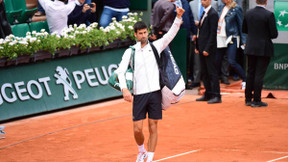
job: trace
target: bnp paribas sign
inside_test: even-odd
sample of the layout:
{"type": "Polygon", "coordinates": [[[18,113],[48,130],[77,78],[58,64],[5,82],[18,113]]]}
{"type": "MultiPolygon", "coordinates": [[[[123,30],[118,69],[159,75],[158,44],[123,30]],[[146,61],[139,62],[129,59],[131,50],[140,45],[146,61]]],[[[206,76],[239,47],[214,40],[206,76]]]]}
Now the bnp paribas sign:
{"type": "Polygon", "coordinates": [[[275,17],[277,26],[277,29],[280,31],[288,31],[288,1],[275,1],[274,10],[275,17]]]}

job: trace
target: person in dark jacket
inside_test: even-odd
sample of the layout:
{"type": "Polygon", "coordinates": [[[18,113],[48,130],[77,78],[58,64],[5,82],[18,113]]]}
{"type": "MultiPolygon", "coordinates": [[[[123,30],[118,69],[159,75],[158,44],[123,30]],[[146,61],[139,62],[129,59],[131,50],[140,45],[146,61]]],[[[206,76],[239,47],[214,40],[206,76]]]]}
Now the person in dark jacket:
{"type": "Polygon", "coordinates": [[[247,12],[244,18],[243,23],[243,27],[242,29],[243,33],[247,33],[247,38],[246,47],[244,52],[247,56],[248,60],[248,64],[247,81],[245,92],[245,103],[247,106],[258,107],[265,107],[269,105],[261,100],[261,95],[264,77],[272,56],[274,56],[274,51],[273,44],[271,40],[278,37],[278,33],[276,25],[274,13],[269,11],[265,8],[267,4],[267,0],[256,0],[257,6],[247,12]]]}
{"type": "MultiPolygon", "coordinates": [[[[181,29],[186,29],[187,33],[187,41],[186,39],[187,47],[187,52],[186,56],[187,60],[187,71],[192,71],[193,65],[193,61],[192,57],[194,53],[194,47],[192,51],[192,49],[191,42],[195,40],[196,39],[197,29],[196,25],[195,24],[193,14],[190,6],[188,1],[186,0],[181,0],[182,6],[185,11],[183,15],[182,16],[183,22],[180,28],[181,29]]],[[[186,88],[190,88],[189,86],[186,88]]]]}
{"type": "Polygon", "coordinates": [[[4,0],[0,0],[0,38],[4,38],[8,35],[12,34],[12,31],[9,23],[7,19],[6,11],[4,2],[2,1],[4,0]]]}
{"type": "Polygon", "coordinates": [[[91,3],[92,6],[93,4],[93,7],[88,5],[89,4],[84,4],[85,0],[77,0],[75,1],[76,5],[74,9],[68,16],[68,25],[72,25],[77,24],[79,26],[80,24],[84,24],[88,25],[93,22],[96,22],[97,17],[96,14],[96,5],[95,3],[91,3]]]}
{"type": "Polygon", "coordinates": [[[105,27],[109,25],[112,21],[112,18],[115,17],[117,21],[121,21],[122,20],[122,16],[127,15],[129,11],[130,1],[128,0],[104,0],[104,7],[100,20],[99,24],[101,27],[105,27]]]}
{"type": "Polygon", "coordinates": [[[195,53],[200,55],[201,67],[201,76],[204,84],[205,90],[204,95],[200,98],[196,99],[196,101],[208,101],[209,104],[218,103],[222,102],[221,98],[219,80],[215,64],[215,54],[217,47],[217,32],[218,20],[219,18],[217,13],[214,8],[212,8],[211,4],[211,0],[201,0],[202,6],[205,8],[200,19],[198,27],[198,32],[196,42],[196,46],[195,53]]]}

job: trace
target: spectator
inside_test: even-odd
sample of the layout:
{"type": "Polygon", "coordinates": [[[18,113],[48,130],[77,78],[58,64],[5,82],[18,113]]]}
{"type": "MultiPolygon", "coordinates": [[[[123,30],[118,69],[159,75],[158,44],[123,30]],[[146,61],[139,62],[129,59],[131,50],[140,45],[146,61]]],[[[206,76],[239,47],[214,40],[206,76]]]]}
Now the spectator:
{"type": "Polygon", "coordinates": [[[247,43],[244,52],[247,56],[248,60],[247,85],[245,91],[245,103],[247,106],[258,107],[265,107],[269,105],[261,100],[261,93],[263,84],[263,80],[268,66],[271,58],[274,54],[273,44],[271,40],[277,38],[278,34],[275,19],[274,13],[269,11],[265,8],[267,4],[267,0],[256,0],[257,6],[247,12],[244,18],[243,25],[243,33],[247,33],[247,43]]]}
{"type": "Polygon", "coordinates": [[[187,33],[186,41],[187,47],[186,52],[187,64],[187,68],[189,72],[190,66],[188,66],[192,64],[190,57],[191,49],[190,42],[191,42],[196,39],[197,29],[195,25],[194,18],[188,1],[186,0],[181,0],[182,6],[185,11],[182,17],[183,21],[182,26],[181,24],[181,29],[186,29],[187,33]]]}
{"type": "Polygon", "coordinates": [[[93,3],[90,4],[94,6],[92,7],[87,4],[84,4],[85,0],[77,0],[75,1],[76,5],[74,9],[68,16],[68,25],[72,25],[77,24],[79,26],[81,24],[91,25],[89,24],[92,22],[96,22],[96,5],[97,4],[93,3]]]}
{"type": "Polygon", "coordinates": [[[205,94],[200,98],[196,99],[196,101],[208,101],[209,104],[216,103],[220,103],[222,102],[220,93],[220,89],[219,80],[217,72],[215,65],[215,54],[217,46],[217,30],[218,22],[217,22],[219,18],[217,12],[212,8],[211,4],[211,0],[201,0],[202,5],[204,8],[204,10],[198,25],[198,37],[196,40],[196,46],[195,53],[200,55],[201,67],[201,76],[204,84],[205,90],[205,94]]]}
{"type": "Polygon", "coordinates": [[[105,27],[109,25],[112,21],[112,18],[115,17],[117,21],[121,21],[122,20],[122,16],[127,15],[129,11],[130,1],[128,0],[104,0],[104,7],[100,20],[99,24],[101,27],[105,27]]]}
{"type": "MultiPolygon", "coordinates": [[[[193,50],[192,51],[192,57],[190,57],[189,61],[191,62],[190,67],[190,73],[188,77],[189,82],[193,81],[192,84],[187,87],[188,89],[201,86],[200,85],[200,78],[201,70],[200,59],[200,55],[194,53],[195,46],[195,42],[191,42],[192,46],[191,44],[193,50]]],[[[196,27],[198,26],[201,16],[204,10],[204,8],[201,3],[201,0],[194,0],[189,3],[193,14],[194,20],[196,27]]],[[[212,7],[217,11],[218,7],[217,2],[214,0],[212,0],[211,3],[212,7]]]]}
{"type": "Polygon", "coordinates": [[[151,40],[155,40],[161,38],[164,34],[168,32],[168,31],[172,25],[175,17],[174,10],[174,4],[171,2],[175,2],[175,0],[158,0],[155,4],[151,14],[151,17],[150,22],[152,26],[152,35],[150,38],[151,40]]]}
{"type": "Polygon", "coordinates": [[[218,73],[222,75],[220,80],[225,84],[230,84],[228,80],[229,70],[229,66],[241,77],[242,81],[242,89],[245,89],[246,82],[246,78],[245,73],[242,67],[237,63],[236,58],[237,50],[240,46],[245,44],[245,38],[242,32],[242,16],[243,18],[242,8],[233,0],[222,0],[223,4],[219,5],[219,13],[220,17],[218,23],[217,38],[216,67],[217,67],[218,73]],[[226,59],[227,57],[228,64],[224,63],[226,59]]]}
{"type": "Polygon", "coordinates": [[[12,31],[9,23],[7,19],[6,11],[4,2],[2,1],[4,0],[0,0],[0,22],[1,20],[0,25],[0,38],[4,38],[8,35],[12,34],[12,31]]]}
{"type": "Polygon", "coordinates": [[[41,4],[45,11],[47,16],[47,20],[50,32],[52,33],[56,32],[59,36],[60,35],[62,31],[66,26],[67,28],[68,19],[68,15],[72,12],[76,5],[74,1],[69,0],[56,0],[53,2],[50,0],[39,0],[40,4],[41,4]],[[68,4],[66,4],[64,3],[68,2],[68,4]]]}
{"type": "MultiPolygon", "coordinates": [[[[44,16],[45,15],[45,11],[39,2],[39,0],[37,1],[38,3],[38,11],[33,15],[36,16],[44,16]]],[[[90,4],[91,2],[91,0],[85,0],[85,3],[83,4],[90,4]]],[[[53,1],[55,0],[50,0],[53,1]]]]}

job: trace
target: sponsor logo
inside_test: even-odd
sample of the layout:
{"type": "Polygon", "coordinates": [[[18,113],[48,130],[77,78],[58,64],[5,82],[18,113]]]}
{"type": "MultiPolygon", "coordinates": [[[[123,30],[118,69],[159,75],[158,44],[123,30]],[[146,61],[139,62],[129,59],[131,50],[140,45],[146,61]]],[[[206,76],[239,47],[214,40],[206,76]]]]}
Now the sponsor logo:
{"type": "Polygon", "coordinates": [[[174,58],[170,50],[169,53],[169,54],[171,58],[171,60],[173,64],[175,74],[179,75],[180,74],[179,71],[178,67],[174,58]]]}
{"type": "Polygon", "coordinates": [[[274,63],[274,70],[284,70],[288,69],[288,63],[274,63]]]}
{"type": "Polygon", "coordinates": [[[56,84],[61,84],[63,85],[64,93],[64,100],[67,101],[69,100],[69,94],[71,93],[73,95],[73,99],[78,99],[78,95],[74,89],[73,90],[72,83],[69,77],[69,73],[67,69],[65,68],[60,67],[62,66],[57,66],[56,71],[58,73],[54,74],[54,76],[57,80],[56,79],[56,84]]]}

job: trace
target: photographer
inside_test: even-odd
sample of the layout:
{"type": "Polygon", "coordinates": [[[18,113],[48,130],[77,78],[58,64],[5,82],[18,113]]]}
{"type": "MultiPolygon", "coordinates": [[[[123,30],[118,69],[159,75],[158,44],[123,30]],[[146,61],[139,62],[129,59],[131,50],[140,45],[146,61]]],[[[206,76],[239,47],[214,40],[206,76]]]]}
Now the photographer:
{"type": "Polygon", "coordinates": [[[91,24],[89,23],[96,22],[97,17],[96,14],[96,4],[94,3],[88,4],[84,4],[85,0],[77,0],[75,1],[76,5],[73,11],[68,16],[68,25],[72,25],[76,24],[79,26],[80,24],[84,24],[89,25],[91,24]]]}

